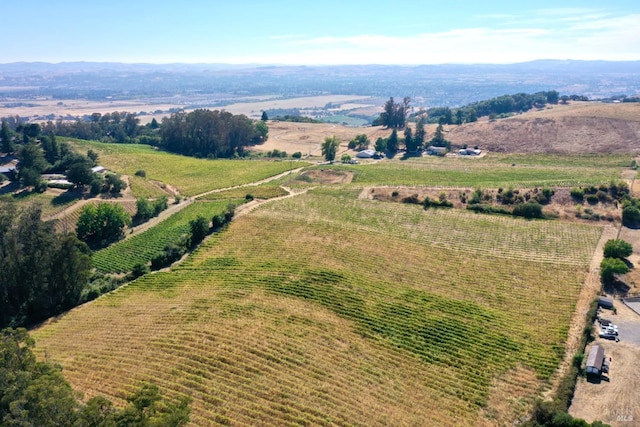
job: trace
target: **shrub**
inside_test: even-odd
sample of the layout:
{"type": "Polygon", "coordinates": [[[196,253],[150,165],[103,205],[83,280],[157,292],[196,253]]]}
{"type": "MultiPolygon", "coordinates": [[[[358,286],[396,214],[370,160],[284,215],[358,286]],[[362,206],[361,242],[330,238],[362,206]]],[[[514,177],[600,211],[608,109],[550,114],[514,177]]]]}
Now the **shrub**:
{"type": "Polygon", "coordinates": [[[250,201],[254,200],[254,196],[251,194],[246,194],[245,196],[245,200],[250,201]]]}
{"type": "Polygon", "coordinates": [[[400,194],[399,193],[397,190],[394,190],[391,195],[395,198],[396,197],[400,194]]]}
{"type": "Polygon", "coordinates": [[[634,206],[626,206],[622,212],[622,222],[624,226],[631,227],[637,227],[640,222],[640,209],[634,206]]]}
{"type": "Polygon", "coordinates": [[[302,153],[298,151],[299,152],[296,152],[292,154],[292,158],[296,159],[300,159],[302,157],[302,153]]]}
{"type": "Polygon", "coordinates": [[[521,216],[528,219],[539,218],[543,218],[542,206],[536,202],[529,202],[516,205],[513,210],[513,216],[521,216]]]}
{"type": "Polygon", "coordinates": [[[588,194],[586,198],[586,199],[589,204],[594,205],[598,203],[599,201],[599,197],[595,194],[588,194]]]}
{"type": "Polygon", "coordinates": [[[145,170],[138,170],[135,172],[135,176],[144,177],[142,178],[146,177],[146,173],[145,170]]]}
{"type": "Polygon", "coordinates": [[[584,199],[584,193],[585,195],[584,189],[580,188],[572,188],[570,192],[571,197],[577,202],[581,203],[584,199]]]}
{"type": "Polygon", "coordinates": [[[146,264],[142,263],[138,263],[133,266],[132,270],[129,275],[129,279],[133,280],[134,279],[142,276],[146,274],[150,271],[148,266],[146,264]]]}
{"type": "Polygon", "coordinates": [[[412,194],[414,195],[408,196],[402,199],[402,203],[415,204],[420,204],[420,201],[417,194],[412,194]]]}
{"type": "Polygon", "coordinates": [[[468,204],[467,209],[478,213],[493,214],[497,214],[512,215],[512,212],[508,209],[496,207],[490,205],[482,204],[468,204]]]}

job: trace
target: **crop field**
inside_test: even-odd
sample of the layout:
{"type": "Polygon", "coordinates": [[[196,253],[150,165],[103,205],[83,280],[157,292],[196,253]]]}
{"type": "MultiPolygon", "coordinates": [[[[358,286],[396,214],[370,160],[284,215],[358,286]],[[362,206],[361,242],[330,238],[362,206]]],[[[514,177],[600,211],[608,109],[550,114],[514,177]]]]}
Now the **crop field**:
{"type": "Polygon", "coordinates": [[[90,148],[99,153],[99,163],[109,169],[125,175],[134,175],[137,170],[145,170],[147,178],[169,184],[178,189],[180,193],[186,196],[193,196],[211,190],[224,188],[258,181],[278,174],[302,165],[286,161],[250,160],[218,160],[214,161],[183,156],[155,150],[151,146],[132,144],[110,144],[81,141],[78,140],[73,144],[83,152],[90,148]]]}
{"type": "Polygon", "coordinates": [[[434,157],[411,158],[407,160],[393,159],[369,165],[351,165],[347,166],[337,165],[332,168],[338,171],[349,171],[355,173],[351,184],[360,186],[373,184],[442,187],[498,188],[511,186],[522,187],[560,186],[565,187],[604,183],[620,179],[620,172],[623,167],[631,165],[631,156],[613,156],[574,157],[563,156],[535,156],[529,159],[514,155],[508,156],[491,154],[482,158],[434,157]]]}
{"type": "Polygon", "coordinates": [[[181,236],[189,231],[189,221],[201,216],[209,220],[215,215],[224,212],[230,200],[213,202],[195,202],[153,227],[139,234],[98,251],[94,253],[93,259],[95,267],[103,273],[119,273],[131,271],[132,267],[139,263],[147,263],[168,244],[176,242],[181,236]]]}
{"type": "Polygon", "coordinates": [[[133,175],[128,177],[129,185],[132,194],[135,198],[156,199],[165,196],[170,196],[170,193],[161,188],[160,186],[144,178],[137,176],[133,175]]]}
{"type": "Polygon", "coordinates": [[[238,199],[242,199],[249,195],[259,199],[268,199],[286,195],[287,193],[281,186],[269,183],[256,186],[249,186],[217,192],[209,193],[197,198],[200,200],[215,200],[238,199]]]}
{"type": "Polygon", "coordinates": [[[39,356],[60,364],[73,387],[89,396],[104,394],[118,402],[141,381],[151,381],[172,399],[186,394],[193,398],[191,425],[328,425],[351,426],[422,425],[455,426],[510,424],[529,410],[535,396],[546,388],[564,353],[564,344],[580,288],[603,228],[596,226],[479,215],[464,211],[424,210],[419,206],[358,199],[358,190],[319,188],[298,196],[268,203],[233,221],[227,229],[208,238],[186,261],[166,272],[147,275],[34,331],[39,356]]]}

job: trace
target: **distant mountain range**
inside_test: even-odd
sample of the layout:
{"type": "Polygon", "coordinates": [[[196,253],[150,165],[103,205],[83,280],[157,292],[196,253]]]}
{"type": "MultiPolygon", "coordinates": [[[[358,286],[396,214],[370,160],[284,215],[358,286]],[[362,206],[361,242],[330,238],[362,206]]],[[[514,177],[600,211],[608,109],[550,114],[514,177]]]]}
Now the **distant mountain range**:
{"type": "Polygon", "coordinates": [[[539,60],[525,63],[507,64],[451,64],[406,66],[372,65],[307,66],[203,64],[135,64],[100,62],[66,62],[53,64],[40,62],[0,64],[0,102],[43,97],[58,99],[119,99],[148,98],[196,94],[222,94],[228,96],[276,95],[284,97],[324,94],[354,94],[381,98],[411,96],[414,106],[456,106],[501,95],[522,92],[531,93],[543,90],[556,90],[563,94],[585,95],[591,98],[603,98],[622,95],[635,96],[640,95],[640,61],[612,61],[539,60]]]}

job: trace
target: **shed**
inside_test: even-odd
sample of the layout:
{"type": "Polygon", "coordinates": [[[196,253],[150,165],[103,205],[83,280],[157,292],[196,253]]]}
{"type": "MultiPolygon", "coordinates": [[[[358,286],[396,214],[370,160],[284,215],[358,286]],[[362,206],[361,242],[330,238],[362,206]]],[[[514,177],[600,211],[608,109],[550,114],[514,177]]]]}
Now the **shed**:
{"type": "Polygon", "coordinates": [[[600,296],[598,300],[598,306],[607,309],[612,309],[614,308],[613,303],[613,299],[601,296],[600,296]]]}
{"type": "Polygon", "coordinates": [[[366,149],[361,151],[356,154],[356,157],[361,158],[373,158],[376,153],[375,150],[370,149],[366,149]]]}
{"type": "Polygon", "coordinates": [[[106,168],[102,166],[96,166],[91,168],[92,172],[97,173],[104,173],[106,172],[106,168]]]}
{"type": "Polygon", "coordinates": [[[605,355],[604,348],[599,345],[595,345],[591,347],[587,360],[586,367],[586,375],[595,375],[600,376],[603,372],[604,361],[605,355]]]}

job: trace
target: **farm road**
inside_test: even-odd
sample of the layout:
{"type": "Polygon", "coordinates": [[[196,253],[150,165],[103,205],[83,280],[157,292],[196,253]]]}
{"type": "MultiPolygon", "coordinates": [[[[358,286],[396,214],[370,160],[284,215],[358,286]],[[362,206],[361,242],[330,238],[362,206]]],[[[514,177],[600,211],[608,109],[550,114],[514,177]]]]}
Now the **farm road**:
{"type": "MultiPolygon", "coordinates": [[[[238,188],[253,187],[270,182],[288,175],[300,172],[304,167],[300,167],[257,181],[209,191],[187,198],[178,204],[172,204],[157,216],[142,224],[131,228],[126,234],[123,240],[128,239],[145,231],[184,209],[200,197],[213,193],[217,193],[238,188]]],[[[88,203],[90,203],[94,200],[111,203],[121,203],[127,201],[135,200],[128,185],[122,197],[110,199],[83,199],[64,210],[54,215],[50,219],[58,219],[70,214],[88,203]]],[[[241,211],[253,209],[264,200],[254,200],[241,209],[241,211]]],[[[290,193],[284,197],[289,197],[298,193],[294,193],[289,189],[284,188],[290,193]]],[[[128,179],[124,175],[123,179],[128,179]]]]}

